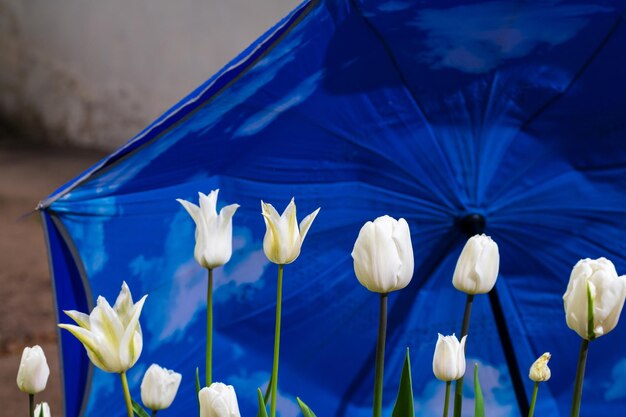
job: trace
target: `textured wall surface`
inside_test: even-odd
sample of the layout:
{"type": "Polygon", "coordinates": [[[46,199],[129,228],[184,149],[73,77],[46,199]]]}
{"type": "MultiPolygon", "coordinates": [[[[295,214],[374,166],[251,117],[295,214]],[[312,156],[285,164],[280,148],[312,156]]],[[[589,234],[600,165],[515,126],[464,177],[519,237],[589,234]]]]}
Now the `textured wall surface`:
{"type": "Polygon", "coordinates": [[[111,0],[0,0],[0,122],[32,138],[55,143],[71,143],[83,146],[112,149],[128,140],[149,122],[218,70],[239,52],[298,4],[298,0],[111,0]]]}

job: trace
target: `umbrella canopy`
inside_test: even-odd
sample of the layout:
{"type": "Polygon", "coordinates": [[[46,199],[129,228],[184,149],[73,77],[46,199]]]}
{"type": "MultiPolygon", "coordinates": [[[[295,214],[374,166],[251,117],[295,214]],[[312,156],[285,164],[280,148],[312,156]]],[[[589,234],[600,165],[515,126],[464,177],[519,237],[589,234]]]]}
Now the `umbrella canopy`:
{"type": "MultiPolygon", "coordinates": [[[[216,271],[215,302],[214,379],[235,385],[244,417],[256,414],[256,388],[268,382],[271,371],[276,269],[263,255],[262,242],[265,229],[260,213],[261,198],[282,210],[294,195],[300,216],[322,206],[296,262],[285,267],[282,342],[278,409],[281,417],[297,416],[296,395],[301,397],[321,416],[368,416],[371,410],[378,298],[356,282],[350,252],[362,223],[384,214],[406,218],[412,231],[416,273],[407,289],[391,294],[383,407],[392,408],[406,346],[411,348],[417,416],[440,414],[445,386],[432,376],[431,364],[437,333],[459,332],[465,297],[450,285],[455,263],[468,233],[484,230],[500,245],[501,269],[494,295],[476,297],[467,345],[468,364],[479,363],[488,416],[518,416],[533,387],[527,377],[528,367],[544,351],[552,352],[552,379],[541,387],[537,415],[566,416],[571,398],[580,337],[566,327],[562,299],[572,266],[580,258],[606,256],[626,273],[626,29],[623,2],[585,0],[528,2],[464,1],[306,1],[213,77],[113,154],[42,202],[58,309],[89,310],[100,293],[112,301],[125,279],[136,298],[149,293],[141,320],[145,347],[139,362],[129,373],[130,390],[137,399],[142,374],[152,362],[183,373],[182,385],[170,415],[193,415],[195,408],[194,368],[203,369],[207,274],[193,259],[194,224],[175,198],[196,199],[197,193],[220,188],[220,204],[241,204],[234,218],[234,252],[230,263],[216,271]]],[[[124,416],[118,377],[93,368],[77,340],[61,333],[67,416],[124,416]]],[[[625,406],[626,324],[591,344],[582,411],[584,415],[615,415],[625,406]]],[[[470,402],[473,394],[470,382],[465,394],[470,402]]],[[[465,416],[474,410],[467,402],[465,416]]]]}

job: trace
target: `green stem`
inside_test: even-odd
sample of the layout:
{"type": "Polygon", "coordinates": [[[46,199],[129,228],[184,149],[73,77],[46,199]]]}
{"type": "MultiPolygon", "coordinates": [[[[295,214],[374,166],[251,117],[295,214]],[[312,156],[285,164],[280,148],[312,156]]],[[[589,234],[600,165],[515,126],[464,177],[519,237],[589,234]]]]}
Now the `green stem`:
{"type": "Polygon", "coordinates": [[[538,392],[539,382],[535,382],[529,412],[529,417],[533,417],[534,413],[535,406],[538,392]]]}
{"type": "Polygon", "coordinates": [[[449,402],[450,392],[451,381],[446,381],[446,387],[443,413],[443,417],[447,417],[448,415],[449,402]]]}
{"type": "Polygon", "coordinates": [[[30,417],[34,417],[35,404],[34,403],[34,394],[29,394],[29,415],[30,417]]]}
{"type": "Polygon", "coordinates": [[[120,373],[120,377],[121,377],[124,395],[128,417],[133,417],[133,414],[132,403],[129,389],[126,375],[126,371],[120,373]]]}
{"type": "Polygon", "coordinates": [[[574,393],[572,402],[571,417],[578,417],[580,413],[580,408],[581,404],[583,383],[585,370],[586,362],[588,351],[589,341],[583,338],[581,345],[578,361],[576,377],[575,382],[574,393]]]}
{"type": "Polygon", "coordinates": [[[382,417],[383,380],[384,372],[384,359],[387,323],[387,306],[388,294],[380,294],[380,310],[377,345],[376,352],[375,375],[373,414],[374,417],[382,417]]]}
{"type": "Polygon", "coordinates": [[[278,367],[279,359],[280,339],[281,321],[282,299],[282,286],[284,265],[278,265],[277,299],[276,309],[275,332],[273,364],[271,382],[271,394],[270,417],[275,417],[276,411],[276,400],[278,381],[278,367]]]}
{"type": "MultiPolygon", "coordinates": [[[[455,386],[454,409],[454,417],[461,417],[462,408],[463,390],[464,377],[457,380],[455,386]]],[[[464,336],[468,334],[471,313],[474,296],[473,294],[467,294],[467,297],[464,314],[461,333],[459,340],[464,336]]]]}
{"type": "Polygon", "coordinates": [[[152,410],[151,416],[154,417],[156,417],[157,413],[157,410],[152,410]]]}
{"type": "Polygon", "coordinates": [[[206,373],[205,386],[210,386],[212,381],[212,355],[213,333],[213,269],[208,269],[208,277],[207,300],[207,324],[206,347],[206,373]]]}

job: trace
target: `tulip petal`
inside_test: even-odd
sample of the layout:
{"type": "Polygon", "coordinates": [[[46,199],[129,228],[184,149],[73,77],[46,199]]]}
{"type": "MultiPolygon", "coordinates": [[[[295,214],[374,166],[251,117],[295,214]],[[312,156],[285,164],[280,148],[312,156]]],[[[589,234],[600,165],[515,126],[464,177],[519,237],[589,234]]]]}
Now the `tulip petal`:
{"type": "Polygon", "coordinates": [[[394,290],[398,290],[404,288],[408,285],[412,278],[414,270],[414,261],[410,230],[408,224],[404,218],[400,218],[395,226],[392,236],[400,261],[400,266],[394,290]]]}
{"type": "Polygon", "coordinates": [[[185,209],[192,218],[196,224],[196,226],[199,222],[200,216],[200,207],[188,201],[181,199],[176,199],[185,209]]]}
{"type": "Polygon", "coordinates": [[[200,192],[199,193],[199,198],[200,210],[204,218],[207,219],[216,218],[217,214],[216,208],[219,189],[217,189],[210,192],[208,196],[200,192]]]}
{"type": "MultiPolygon", "coordinates": [[[[466,368],[465,351],[465,347],[467,335],[462,337],[462,338],[458,347],[457,362],[457,369],[456,380],[464,376],[466,368]]],[[[453,336],[454,338],[454,333],[453,336]]]]}
{"type": "Polygon", "coordinates": [[[130,313],[133,306],[133,302],[131,293],[128,286],[125,280],[122,284],[121,290],[119,294],[113,307],[113,309],[118,316],[119,316],[120,320],[124,326],[127,325],[128,321],[130,318],[130,313]]]}
{"type": "Polygon", "coordinates": [[[98,341],[94,337],[95,335],[90,331],[78,326],[67,324],[58,324],[58,327],[67,330],[77,338],[81,342],[88,352],[90,358],[95,366],[106,371],[107,369],[106,363],[103,357],[100,353],[100,349],[98,341]]]}
{"type": "Polygon", "coordinates": [[[284,228],[283,233],[285,233],[284,239],[286,237],[288,242],[293,243],[299,239],[299,234],[296,211],[296,206],[293,196],[291,200],[281,216],[281,222],[282,224],[280,228],[284,228]]]}
{"type": "Polygon", "coordinates": [[[219,214],[220,220],[222,225],[226,225],[230,224],[230,222],[236,211],[240,206],[239,204],[230,204],[232,205],[225,206],[221,209],[219,214]]]}
{"type": "Polygon", "coordinates": [[[144,295],[134,306],[131,318],[128,325],[125,330],[120,342],[120,349],[119,358],[123,366],[129,367],[134,365],[140,354],[142,349],[142,343],[138,347],[137,342],[136,331],[138,330],[139,322],[139,317],[146,299],[148,295],[144,295]]]}
{"type": "Polygon", "coordinates": [[[64,313],[70,317],[73,320],[81,327],[87,330],[90,330],[90,326],[89,315],[86,314],[75,310],[64,310],[64,313]]]}
{"type": "Polygon", "coordinates": [[[315,219],[321,208],[317,208],[317,209],[308,215],[301,221],[299,226],[300,232],[300,243],[302,244],[307,234],[310,227],[315,219]]]}

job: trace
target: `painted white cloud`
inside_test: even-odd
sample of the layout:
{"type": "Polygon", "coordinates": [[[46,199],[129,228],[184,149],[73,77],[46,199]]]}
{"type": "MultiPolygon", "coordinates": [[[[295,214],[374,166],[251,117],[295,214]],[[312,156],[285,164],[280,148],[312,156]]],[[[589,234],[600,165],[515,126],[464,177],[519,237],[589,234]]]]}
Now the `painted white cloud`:
{"type": "MultiPolygon", "coordinates": [[[[497,368],[474,359],[468,358],[467,363],[467,371],[465,377],[465,383],[466,389],[473,386],[473,363],[479,363],[479,377],[484,399],[486,415],[493,417],[516,417],[518,416],[513,405],[502,404],[499,400],[497,391],[508,388],[503,385],[503,372],[501,371],[504,367],[497,368]]],[[[445,395],[445,383],[437,380],[433,376],[432,381],[428,383],[423,391],[415,400],[415,408],[416,416],[427,417],[439,415],[442,413],[445,395]]],[[[472,389],[470,395],[464,394],[462,417],[473,417],[475,403],[472,389]]],[[[451,390],[455,389],[452,385],[451,390]]]]}
{"type": "Polygon", "coordinates": [[[104,222],[109,219],[93,217],[88,222],[75,222],[71,224],[71,229],[72,237],[76,244],[88,276],[92,276],[101,271],[108,259],[108,255],[105,246],[105,241],[104,222]]]}
{"type": "Polygon", "coordinates": [[[626,375],[626,358],[623,358],[615,364],[612,370],[610,382],[605,384],[605,389],[604,398],[608,401],[622,399],[626,398],[626,378],[623,376],[626,375]]]}
{"type": "MultiPolygon", "coordinates": [[[[207,272],[196,263],[193,257],[193,239],[195,227],[187,213],[181,208],[174,218],[165,239],[163,252],[159,257],[150,258],[140,255],[130,263],[132,273],[147,281],[156,277],[171,277],[171,281],[162,286],[156,286],[151,293],[150,302],[146,303],[144,316],[150,318],[146,322],[146,326],[155,339],[161,342],[182,336],[186,328],[193,323],[196,316],[206,308],[206,292],[207,272]],[[187,239],[187,244],[181,244],[181,239],[187,239]]],[[[242,285],[263,286],[261,278],[265,269],[269,264],[262,251],[262,242],[255,242],[249,229],[235,227],[233,231],[233,256],[228,264],[214,271],[214,295],[215,303],[226,302],[238,294],[237,287],[242,285]]]]}
{"type": "Polygon", "coordinates": [[[610,8],[595,5],[575,4],[558,4],[555,0],[536,7],[521,5],[516,2],[490,2],[439,9],[423,9],[418,12],[414,24],[426,33],[425,43],[430,50],[420,57],[422,61],[428,63],[433,69],[452,68],[469,73],[482,73],[490,71],[508,59],[524,57],[540,45],[554,46],[564,43],[573,38],[588,22],[590,14],[611,12],[610,8]]]}
{"type": "Polygon", "coordinates": [[[311,95],[315,92],[324,74],[324,70],[319,70],[305,79],[289,92],[278,100],[259,112],[249,117],[238,129],[234,135],[235,137],[251,135],[255,134],[265,128],[281,114],[291,108],[305,101],[311,95]]]}

